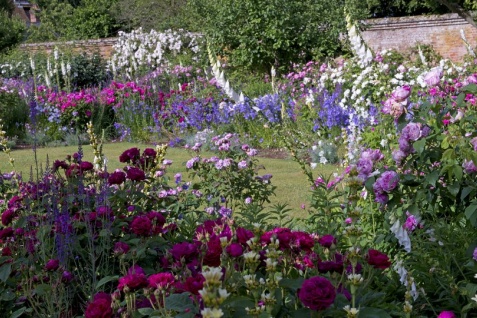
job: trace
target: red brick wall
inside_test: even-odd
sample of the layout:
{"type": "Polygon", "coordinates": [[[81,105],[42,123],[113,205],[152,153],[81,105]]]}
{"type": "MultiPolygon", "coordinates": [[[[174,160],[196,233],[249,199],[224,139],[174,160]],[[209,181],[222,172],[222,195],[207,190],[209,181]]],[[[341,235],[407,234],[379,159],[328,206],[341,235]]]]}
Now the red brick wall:
{"type": "Polygon", "coordinates": [[[384,49],[395,49],[404,53],[418,44],[424,44],[431,45],[437,53],[446,58],[456,61],[462,61],[463,57],[468,53],[467,49],[461,37],[460,29],[464,30],[465,37],[477,54],[477,29],[455,14],[446,14],[444,15],[414,16],[410,17],[388,18],[365,20],[366,29],[362,31],[362,37],[374,52],[378,52],[384,49]]]}
{"type": "Polygon", "coordinates": [[[23,44],[19,47],[23,50],[34,53],[37,52],[43,52],[53,54],[55,47],[58,47],[60,51],[64,49],[67,50],[72,50],[75,52],[84,52],[93,53],[98,52],[103,58],[108,58],[112,55],[113,51],[113,45],[117,42],[117,38],[103,38],[105,39],[89,40],[78,41],[58,42],[47,42],[41,43],[23,44]]]}

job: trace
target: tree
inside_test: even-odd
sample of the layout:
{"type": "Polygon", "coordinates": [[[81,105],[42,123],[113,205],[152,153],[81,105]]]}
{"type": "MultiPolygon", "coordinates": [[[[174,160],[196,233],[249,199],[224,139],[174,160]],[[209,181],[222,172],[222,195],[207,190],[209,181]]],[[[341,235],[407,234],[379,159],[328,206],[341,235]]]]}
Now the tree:
{"type": "Polygon", "coordinates": [[[211,48],[221,56],[225,57],[232,66],[264,71],[270,69],[272,65],[286,69],[292,63],[305,62],[311,59],[334,55],[342,50],[340,35],[345,32],[346,28],[343,9],[345,4],[345,0],[243,0],[239,1],[231,0],[190,0],[190,5],[196,13],[196,17],[200,17],[199,22],[211,48]]]}
{"type": "Polygon", "coordinates": [[[2,53],[9,49],[13,47],[22,41],[24,33],[26,26],[24,21],[17,17],[13,15],[14,6],[12,1],[8,0],[0,0],[0,53],[2,53]]]}
{"type": "Polygon", "coordinates": [[[66,32],[69,39],[88,39],[103,38],[113,36],[118,28],[111,9],[116,0],[83,0],[79,6],[73,10],[71,21],[68,23],[66,32]]]}
{"type": "Polygon", "coordinates": [[[190,30],[191,24],[191,13],[187,11],[187,0],[119,0],[114,7],[114,15],[118,22],[122,23],[127,31],[141,27],[145,31],[149,31],[153,29],[157,31],[163,31],[169,29],[185,29],[190,30]]]}

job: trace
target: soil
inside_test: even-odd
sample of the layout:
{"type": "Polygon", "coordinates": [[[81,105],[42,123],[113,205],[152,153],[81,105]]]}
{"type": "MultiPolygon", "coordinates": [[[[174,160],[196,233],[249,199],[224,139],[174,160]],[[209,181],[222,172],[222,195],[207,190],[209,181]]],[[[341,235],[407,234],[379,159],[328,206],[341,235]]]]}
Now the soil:
{"type": "Polygon", "coordinates": [[[268,158],[271,159],[286,159],[290,158],[290,156],[289,152],[285,149],[275,149],[272,148],[268,149],[259,149],[258,152],[258,157],[268,158]]]}

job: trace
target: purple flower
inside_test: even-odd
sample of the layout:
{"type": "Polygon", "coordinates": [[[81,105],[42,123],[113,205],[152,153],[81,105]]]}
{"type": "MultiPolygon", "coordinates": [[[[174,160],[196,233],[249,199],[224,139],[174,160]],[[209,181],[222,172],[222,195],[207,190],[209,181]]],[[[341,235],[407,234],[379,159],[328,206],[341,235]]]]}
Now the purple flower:
{"type": "Polygon", "coordinates": [[[477,172],[477,168],[473,162],[474,161],[470,160],[465,159],[462,165],[463,169],[464,167],[465,172],[469,174],[477,172]]]}
{"type": "Polygon", "coordinates": [[[360,158],[357,164],[357,169],[358,173],[361,178],[366,179],[372,171],[373,167],[373,162],[371,159],[367,158],[360,158]]]}
{"type": "Polygon", "coordinates": [[[394,150],[392,153],[393,160],[397,163],[395,164],[399,166],[401,165],[403,160],[407,157],[407,154],[401,150],[399,148],[398,150],[394,150]]]}
{"type": "Polygon", "coordinates": [[[195,157],[193,158],[192,158],[186,162],[186,168],[189,169],[193,168],[194,164],[199,162],[199,157],[195,157]]]}
{"type": "Polygon", "coordinates": [[[243,160],[239,162],[238,163],[237,165],[239,169],[245,169],[247,166],[247,161],[243,160]]]}
{"type": "Polygon", "coordinates": [[[177,184],[179,184],[182,180],[182,174],[180,173],[176,173],[174,177],[176,185],[177,184]]]}
{"type": "Polygon", "coordinates": [[[474,151],[477,151],[477,137],[474,137],[474,138],[470,140],[470,142],[473,147],[474,151]]]}
{"type": "Polygon", "coordinates": [[[404,224],[403,223],[403,228],[409,231],[414,231],[416,228],[418,224],[416,217],[408,212],[406,212],[407,218],[404,224]]]}
{"type": "Polygon", "coordinates": [[[421,136],[421,124],[419,123],[415,123],[411,122],[406,125],[403,129],[401,135],[401,137],[405,138],[405,139],[410,141],[414,141],[418,140],[421,136]]]}
{"type": "Polygon", "coordinates": [[[477,260],[477,247],[476,247],[473,252],[473,258],[476,262],[477,260]]]}

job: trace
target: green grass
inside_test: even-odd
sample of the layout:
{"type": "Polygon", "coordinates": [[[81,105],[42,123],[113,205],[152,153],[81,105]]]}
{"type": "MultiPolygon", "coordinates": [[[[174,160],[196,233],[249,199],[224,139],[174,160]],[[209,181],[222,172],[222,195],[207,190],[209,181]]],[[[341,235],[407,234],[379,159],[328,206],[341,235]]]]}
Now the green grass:
{"type": "MultiPolygon", "coordinates": [[[[272,183],[277,187],[275,196],[271,198],[271,204],[287,204],[291,210],[290,215],[296,218],[303,218],[307,216],[307,211],[301,208],[302,204],[308,205],[310,194],[310,186],[305,176],[297,163],[290,159],[277,159],[265,158],[259,157],[259,164],[264,166],[266,170],[260,170],[258,174],[273,174],[272,183]]],[[[67,155],[71,155],[79,150],[77,146],[69,146],[65,147],[58,147],[38,148],[36,154],[39,170],[45,170],[47,159],[51,165],[55,159],[64,160],[67,155]]],[[[124,164],[119,162],[119,155],[125,150],[132,147],[137,147],[142,150],[150,145],[134,143],[108,143],[103,146],[103,151],[107,158],[108,171],[124,168],[124,164]]],[[[23,180],[28,180],[32,170],[35,177],[36,173],[35,155],[32,149],[22,149],[20,150],[12,150],[11,155],[15,160],[15,170],[23,175],[23,180]]],[[[175,173],[182,172],[185,180],[187,178],[185,162],[192,157],[186,150],[175,148],[168,148],[166,158],[174,161],[168,171],[172,177],[175,173]]],[[[9,172],[13,170],[8,161],[8,156],[4,153],[0,151],[0,173],[9,172]]],[[[328,175],[338,170],[335,166],[326,165],[315,169],[314,175],[322,174],[328,175]]],[[[88,145],[83,146],[84,160],[91,161],[93,160],[92,148],[88,145]]]]}

